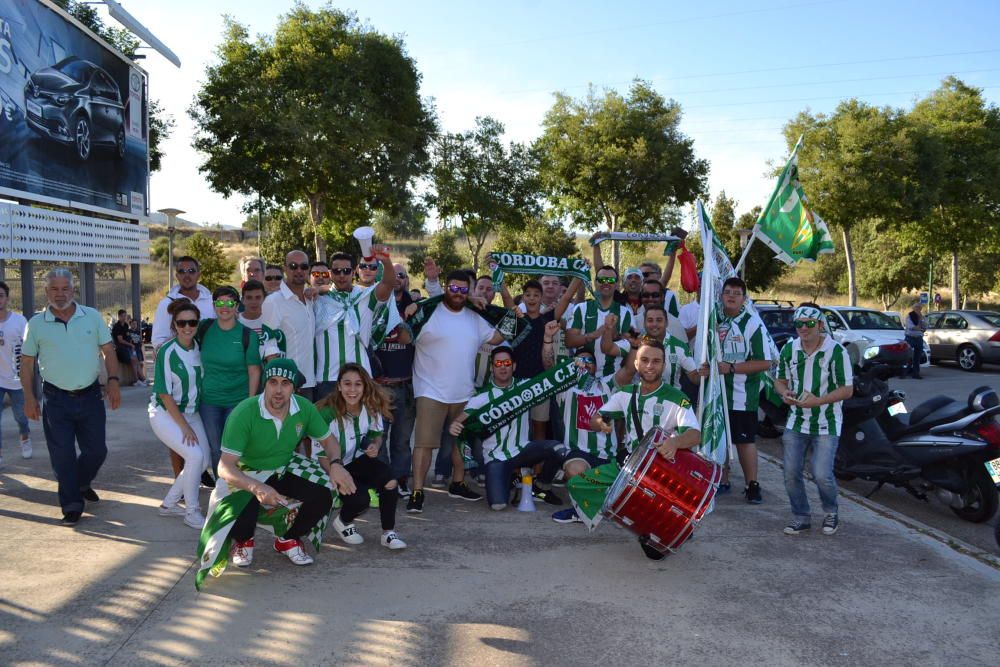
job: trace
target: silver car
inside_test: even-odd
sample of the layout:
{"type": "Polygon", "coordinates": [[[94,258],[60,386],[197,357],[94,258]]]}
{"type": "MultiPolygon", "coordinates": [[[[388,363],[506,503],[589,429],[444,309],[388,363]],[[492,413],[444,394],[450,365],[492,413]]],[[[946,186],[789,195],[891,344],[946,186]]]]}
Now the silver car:
{"type": "Polygon", "coordinates": [[[927,328],[925,339],[930,346],[932,362],[954,359],[963,370],[972,371],[979,369],[984,362],[993,363],[1000,363],[1000,313],[991,311],[961,310],[932,312],[927,317],[927,328]]]}

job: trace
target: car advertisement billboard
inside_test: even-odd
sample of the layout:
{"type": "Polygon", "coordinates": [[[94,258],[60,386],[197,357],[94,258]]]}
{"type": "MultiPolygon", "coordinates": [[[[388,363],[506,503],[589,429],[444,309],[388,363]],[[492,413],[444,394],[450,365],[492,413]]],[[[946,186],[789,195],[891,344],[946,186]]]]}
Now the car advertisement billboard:
{"type": "Polygon", "coordinates": [[[148,216],[148,149],[147,82],[145,72],[108,47],[54,6],[35,0],[0,0],[0,195],[45,203],[54,203],[133,216],[148,216]]]}

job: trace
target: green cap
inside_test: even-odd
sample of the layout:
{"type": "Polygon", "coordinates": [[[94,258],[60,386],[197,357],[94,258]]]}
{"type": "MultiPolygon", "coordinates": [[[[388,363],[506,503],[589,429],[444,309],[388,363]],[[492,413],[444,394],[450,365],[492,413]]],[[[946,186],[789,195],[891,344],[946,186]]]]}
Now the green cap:
{"type": "Polygon", "coordinates": [[[290,380],[297,389],[305,381],[302,375],[299,371],[296,364],[292,359],[284,358],[278,358],[267,363],[264,369],[264,381],[272,377],[281,377],[290,380]]]}

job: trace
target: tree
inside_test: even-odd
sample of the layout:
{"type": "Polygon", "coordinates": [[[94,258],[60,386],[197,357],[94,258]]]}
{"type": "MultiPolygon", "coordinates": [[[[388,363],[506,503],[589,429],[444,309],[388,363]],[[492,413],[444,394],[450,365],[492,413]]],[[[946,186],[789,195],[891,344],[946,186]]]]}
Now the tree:
{"type": "Polygon", "coordinates": [[[991,248],[982,247],[978,252],[970,253],[963,258],[960,267],[960,285],[962,297],[962,308],[966,307],[967,299],[981,302],[986,295],[997,289],[1000,278],[1000,253],[995,247],[991,248]]]}
{"type": "Polygon", "coordinates": [[[427,209],[419,203],[410,202],[394,213],[386,210],[379,210],[374,212],[371,225],[376,231],[377,237],[382,240],[393,238],[398,239],[404,239],[423,238],[426,234],[427,209]]]}
{"type": "Polygon", "coordinates": [[[827,221],[841,229],[848,279],[849,304],[856,305],[858,292],[855,256],[852,244],[852,228],[865,219],[879,218],[896,222],[912,220],[921,198],[918,182],[920,165],[914,137],[902,111],[886,107],[880,108],[852,99],[841,103],[831,115],[803,112],[786,124],[783,131],[790,151],[800,136],[805,136],[799,155],[800,179],[813,207],[827,221]]]}
{"type": "MultiPolygon", "coordinates": [[[[555,103],[545,115],[542,134],[534,145],[540,159],[540,174],[549,199],[557,215],[570,217],[577,228],[594,232],[603,227],[607,231],[666,231],[670,222],[669,210],[690,203],[706,189],[708,162],[695,158],[693,140],[680,132],[681,108],[677,102],[665,100],[645,82],[637,79],[633,82],[627,99],[611,90],[598,97],[592,87],[582,101],[557,92],[555,103]]],[[[618,243],[613,250],[613,263],[619,265],[618,243]]]]}
{"type": "Polygon", "coordinates": [[[540,213],[540,188],[534,159],[526,146],[512,141],[506,148],[502,141],[505,126],[491,117],[476,118],[476,130],[460,133],[448,133],[435,143],[433,166],[431,172],[435,192],[428,196],[428,202],[436,208],[442,220],[457,218],[464,232],[472,259],[474,270],[478,271],[481,251],[489,235],[504,227],[523,228],[532,217],[540,213]]]}
{"type": "Polygon", "coordinates": [[[150,243],[150,255],[151,259],[159,263],[163,266],[167,266],[169,262],[169,238],[166,236],[160,236],[152,239],[150,243]]]}
{"type": "MultiPolygon", "coordinates": [[[[492,252],[508,252],[563,257],[580,256],[575,236],[567,232],[558,221],[538,218],[521,229],[506,227],[501,229],[493,244],[492,252]]],[[[520,286],[532,276],[521,274],[512,274],[504,278],[509,285],[520,286]]]]}
{"type": "Polygon", "coordinates": [[[263,216],[261,226],[261,235],[259,241],[260,253],[267,262],[273,264],[284,265],[285,255],[294,250],[304,250],[310,248],[312,239],[311,228],[308,211],[302,206],[272,211],[263,216]]]}
{"type": "Polygon", "coordinates": [[[420,74],[400,38],[383,35],[359,21],[355,14],[342,12],[329,5],[314,11],[299,2],[281,20],[274,34],[251,40],[247,27],[227,19],[225,35],[217,51],[219,62],[210,67],[189,111],[198,131],[193,146],[206,156],[199,168],[214,189],[227,196],[236,193],[257,197],[285,209],[298,202],[308,206],[316,257],[326,258],[326,237],[334,226],[341,235],[367,222],[373,209],[397,211],[413,178],[426,169],[430,136],[435,129],[433,110],[419,95],[420,74]]]}
{"type": "Polygon", "coordinates": [[[937,90],[918,102],[910,114],[910,120],[926,140],[923,144],[925,161],[939,170],[938,187],[934,190],[936,199],[928,214],[917,219],[926,239],[936,247],[947,251],[951,257],[952,308],[958,308],[960,303],[959,278],[959,255],[979,253],[984,243],[996,243],[1000,213],[1000,108],[985,103],[981,90],[967,85],[955,77],[947,77],[937,90]]]}
{"type": "MultiPolygon", "coordinates": [[[[130,59],[134,59],[140,43],[131,32],[123,28],[117,28],[106,26],[93,5],[73,0],[55,0],[56,4],[130,59]]],[[[160,170],[164,153],[161,146],[169,137],[176,123],[173,117],[166,113],[158,100],[150,98],[148,109],[148,134],[149,168],[151,173],[160,170]]]]}
{"type": "Polygon", "coordinates": [[[429,257],[433,258],[436,264],[441,270],[441,280],[451,271],[462,268],[465,262],[461,255],[457,252],[456,245],[459,235],[456,230],[445,228],[433,233],[430,242],[424,250],[410,255],[408,262],[408,273],[411,275],[411,286],[417,286],[412,279],[413,275],[423,275],[424,258],[429,257]]]}
{"type": "Polygon", "coordinates": [[[805,285],[809,291],[810,299],[814,302],[820,302],[824,296],[833,296],[844,293],[846,286],[846,257],[844,253],[838,251],[832,254],[820,254],[815,263],[810,266],[811,271],[805,285]]]}
{"type": "Polygon", "coordinates": [[[929,255],[914,240],[913,236],[884,225],[875,220],[867,220],[858,224],[857,229],[860,241],[855,248],[856,252],[858,287],[861,294],[878,299],[885,311],[894,306],[905,291],[920,288],[927,279],[929,255]]]}
{"type": "Polygon", "coordinates": [[[201,272],[200,283],[211,290],[223,285],[229,284],[236,267],[235,263],[227,261],[221,243],[217,240],[200,232],[196,233],[187,238],[184,244],[184,254],[189,255],[198,260],[201,272]]]}

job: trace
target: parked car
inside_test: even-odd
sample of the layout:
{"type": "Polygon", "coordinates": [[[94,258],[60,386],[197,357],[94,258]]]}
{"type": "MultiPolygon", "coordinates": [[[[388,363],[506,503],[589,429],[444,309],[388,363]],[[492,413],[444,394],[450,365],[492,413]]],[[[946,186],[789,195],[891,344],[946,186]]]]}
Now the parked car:
{"type": "Polygon", "coordinates": [[[928,326],[925,339],[930,348],[930,358],[932,363],[947,359],[954,359],[963,370],[972,371],[979,369],[983,362],[1000,363],[1000,313],[992,311],[958,310],[932,312],[927,318],[928,326]]]}
{"type": "Polygon", "coordinates": [[[754,300],[754,306],[778,349],[780,350],[786,342],[798,336],[793,324],[795,307],[791,301],[766,300],[754,300]]]}
{"type": "Polygon", "coordinates": [[[73,147],[78,158],[84,162],[90,157],[95,147],[110,147],[118,159],[124,158],[126,150],[125,125],[125,111],[119,87],[107,72],[93,63],[71,56],[50,67],[43,68],[30,75],[24,90],[26,119],[29,127],[41,136],[73,147]]]}
{"type": "MultiPolygon", "coordinates": [[[[906,342],[903,328],[897,320],[876,310],[860,307],[838,306],[822,307],[827,319],[830,331],[834,339],[844,345],[847,350],[852,362],[856,365],[876,363],[884,363],[898,372],[904,372],[912,362],[912,351],[906,342]]],[[[925,340],[921,366],[929,365],[929,350],[925,340]]]]}

